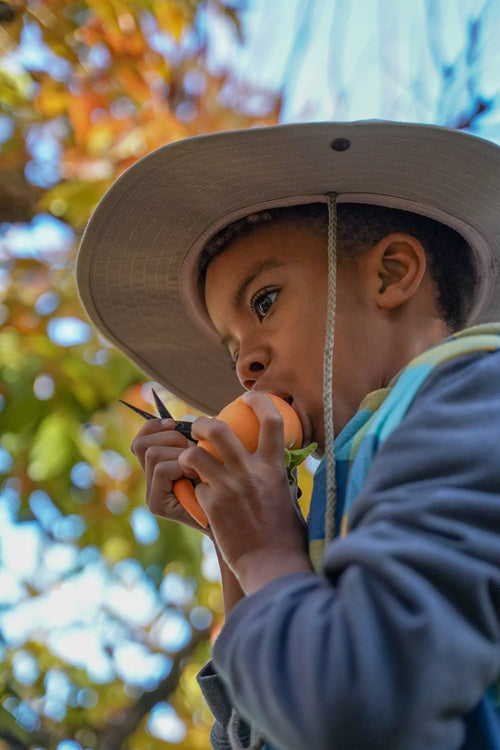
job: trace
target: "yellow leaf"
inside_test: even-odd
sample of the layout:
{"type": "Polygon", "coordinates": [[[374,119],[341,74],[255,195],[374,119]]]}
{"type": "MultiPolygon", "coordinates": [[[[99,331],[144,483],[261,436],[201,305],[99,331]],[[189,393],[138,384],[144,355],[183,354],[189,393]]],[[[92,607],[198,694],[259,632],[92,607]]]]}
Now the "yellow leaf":
{"type": "Polygon", "coordinates": [[[56,477],[66,468],[70,456],[73,451],[73,444],[67,439],[74,429],[74,420],[58,413],[52,413],[43,420],[38,429],[30,451],[30,461],[28,469],[29,477],[35,481],[42,481],[56,477]]]}
{"type": "Polygon", "coordinates": [[[159,27],[173,36],[176,41],[179,41],[183,32],[190,20],[185,11],[171,2],[163,2],[154,3],[154,13],[158,22],[159,27]]]}
{"type": "Polygon", "coordinates": [[[67,209],[64,214],[64,220],[68,222],[74,227],[83,227],[86,223],[91,212],[104,192],[111,182],[111,178],[104,180],[97,180],[93,182],[88,182],[81,180],[73,180],[64,182],[53,189],[46,192],[40,203],[40,210],[50,210],[51,203],[56,199],[63,201],[66,205],[67,209]]]}
{"type": "Polygon", "coordinates": [[[13,73],[4,68],[0,67],[0,101],[10,107],[20,106],[24,104],[29,96],[30,90],[33,85],[33,79],[26,73],[13,73]]]}
{"type": "Polygon", "coordinates": [[[35,107],[40,114],[48,119],[54,118],[66,112],[68,99],[68,93],[62,84],[47,77],[43,81],[39,93],[34,102],[35,107]]]}
{"type": "Polygon", "coordinates": [[[112,564],[124,559],[131,554],[131,546],[129,542],[122,537],[111,537],[105,541],[102,547],[102,551],[105,558],[112,564]]]}

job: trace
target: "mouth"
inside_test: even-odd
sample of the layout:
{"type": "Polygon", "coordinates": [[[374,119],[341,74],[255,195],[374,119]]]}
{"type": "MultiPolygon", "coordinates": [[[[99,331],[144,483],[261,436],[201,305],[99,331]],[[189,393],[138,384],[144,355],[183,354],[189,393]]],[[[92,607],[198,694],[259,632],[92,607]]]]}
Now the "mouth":
{"type": "Polygon", "coordinates": [[[305,434],[303,416],[300,409],[293,396],[288,392],[266,389],[264,389],[268,392],[280,398],[286,402],[296,413],[300,421],[302,426],[305,434]]]}
{"type": "Polygon", "coordinates": [[[278,392],[270,391],[274,394],[273,395],[277,396],[287,403],[290,406],[296,410],[294,404],[294,398],[290,394],[282,392],[278,392]]]}
{"type": "MultiPolygon", "coordinates": [[[[296,413],[300,421],[302,427],[304,439],[305,440],[308,435],[308,431],[306,432],[305,423],[302,412],[298,405],[291,394],[283,392],[278,392],[274,394],[279,397],[285,401],[296,413]]],[[[311,442],[308,439],[307,442],[311,442]]]]}

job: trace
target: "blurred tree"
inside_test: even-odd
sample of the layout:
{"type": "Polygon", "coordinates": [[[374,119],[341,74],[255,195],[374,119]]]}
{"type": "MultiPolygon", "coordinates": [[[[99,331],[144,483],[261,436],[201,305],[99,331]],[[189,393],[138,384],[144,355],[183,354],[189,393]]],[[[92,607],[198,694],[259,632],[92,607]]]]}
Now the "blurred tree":
{"type": "MultiPolygon", "coordinates": [[[[85,320],[74,289],[73,266],[79,235],[97,201],[112,181],[134,161],[163,143],[202,132],[274,123],[278,119],[388,117],[463,127],[498,139],[498,66],[493,64],[500,13],[496,0],[464,0],[462,4],[431,2],[381,4],[378,0],[350,3],[313,0],[203,0],[0,0],[0,563],[0,748],[45,748],[49,750],[144,750],[174,745],[191,750],[207,748],[210,719],[195,683],[196,671],[208,655],[210,640],[220,628],[222,604],[212,547],[197,533],[153,518],[143,506],[143,477],[128,448],[141,421],[115,402],[119,396],[151,410],[150,388],[139,371],[92,331],[85,320]]],[[[179,417],[192,409],[163,391],[168,407],[179,417]]],[[[303,470],[301,478],[306,504],[311,480],[303,470]]]]}
{"type": "MultiPolygon", "coordinates": [[[[136,159],[168,141],[202,132],[276,122],[280,98],[265,94],[259,116],[222,102],[228,73],[214,75],[207,64],[207,42],[212,26],[223,23],[239,35],[237,7],[222,0],[135,0],[14,0],[0,3],[0,483],[0,747],[58,750],[179,747],[206,749],[211,720],[195,683],[195,673],[209,654],[209,640],[220,625],[222,605],[213,549],[197,532],[157,520],[144,507],[144,479],[128,448],[141,420],[115,401],[119,396],[151,410],[150,390],[141,373],[92,331],[81,310],[73,280],[74,255],[80,233],[98,199],[113,180],[136,159]]],[[[163,391],[168,406],[180,417],[191,409],[163,391]]]]}
{"type": "Polygon", "coordinates": [[[338,121],[376,118],[430,123],[467,129],[494,140],[500,140],[499,116],[500,84],[498,73],[500,65],[500,5],[498,0],[462,0],[458,3],[445,0],[418,0],[412,3],[377,0],[354,0],[350,2],[314,0],[251,0],[248,12],[240,14],[246,43],[228,42],[212,52],[221,66],[233,60],[233,86],[256,83],[269,86],[282,93],[281,121],[334,119],[338,121]],[[275,29],[280,30],[278,41],[275,29]]]}

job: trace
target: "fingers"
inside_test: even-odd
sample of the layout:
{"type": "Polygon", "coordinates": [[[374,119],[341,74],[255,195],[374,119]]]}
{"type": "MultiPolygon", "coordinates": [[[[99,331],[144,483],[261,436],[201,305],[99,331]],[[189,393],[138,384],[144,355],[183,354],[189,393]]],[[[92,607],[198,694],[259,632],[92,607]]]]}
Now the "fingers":
{"type": "Polygon", "coordinates": [[[172,493],[173,483],[184,476],[183,471],[177,459],[179,454],[165,457],[165,452],[160,449],[152,448],[147,451],[147,456],[145,468],[146,486],[146,500],[148,505],[153,512],[157,512],[165,496],[172,493]]]}
{"type": "Polygon", "coordinates": [[[202,482],[206,481],[210,482],[214,480],[218,474],[219,470],[223,468],[222,464],[201,447],[193,447],[182,452],[179,456],[179,463],[183,471],[185,476],[192,477],[196,477],[200,478],[202,482]]]}
{"type": "MultiPolygon", "coordinates": [[[[181,450],[187,448],[191,443],[184,436],[174,430],[175,424],[173,419],[156,419],[148,421],[144,424],[131,445],[131,450],[138,459],[143,471],[146,467],[146,455],[148,451],[155,447],[168,448],[174,448],[178,451],[170,454],[177,456],[181,450]]],[[[157,457],[159,453],[155,452],[153,456],[157,457]]]]}
{"type": "Polygon", "coordinates": [[[258,451],[267,456],[272,460],[283,460],[285,447],[283,423],[283,419],[270,398],[265,393],[256,391],[249,391],[244,394],[243,398],[244,402],[254,410],[260,425],[258,451]]]}
{"type": "Polygon", "coordinates": [[[187,438],[174,430],[175,424],[174,419],[152,419],[144,424],[132,443],[131,450],[136,456],[144,472],[146,480],[146,502],[152,512],[160,515],[164,515],[165,500],[172,492],[174,482],[185,475],[178,461],[179,454],[192,444],[187,438]]]}
{"type": "Polygon", "coordinates": [[[173,491],[176,481],[185,477],[197,479],[197,474],[191,470],[184,471],[178,460],[179,456],[183,451],[194,443],[175,430],[175,420],[166,418],[149,420],[143,424],[131,446],[131,450],[137,458],[144,472],[146,483],[146,504],[152,513],[172,521],[200,529],[211,537],[210,527],[203,528],[198,521],[194,520],[179,502],[173,491]]]}
{"type": "MultiPolygon", "coordinates": [[[[283,421],[281,416],[271,400],[264,392],[247,392],[244,397],[245,402],[254,410],[260,426],[258,445],[255,456],[271,464],[283,464],[285,447],[283,421]]],[[[199,440],[207,440],[217,453],[225,467],[234,472],[239,472],[249,465],[250,454],[229,426],[217,419],[199,418],[193,424],[193,437],[199,440]]],[[[217,464],[206,458],[206,453],[200,444],[199,450],[189,451],[182,459],[185,468],[190,468],[210,480],[210,476],[217,471],[217,464]]]]}
{"type": "Polygon", "coordinates": [[[241,442],[228,425],[217,419],[200,417],[194,423],[192,432],[193,438],[206,440],[217,452],[225,465],[237,468],[246,458],[248,454],[241,442]]]}
{"type": "Polygon", "coordinates": [[[245,401],[254,410],[260,425],[258,448],[253,454],[249,453],[242,443],[226,424],[216,419],[198,418],[193,425],[193,437],[207,441],[217,452],[221,460],[217,460],[200,445],[183,452],[179,460],[186,474],[195,472],[203,482],[210,484],[229,481],[224,476],[224,470],[241,477],[248,473],[263,471],[275,468],[284,469],[285,447],[282,418],[269,397],[265,393],[252,392],[245,395],[245,401]]]}

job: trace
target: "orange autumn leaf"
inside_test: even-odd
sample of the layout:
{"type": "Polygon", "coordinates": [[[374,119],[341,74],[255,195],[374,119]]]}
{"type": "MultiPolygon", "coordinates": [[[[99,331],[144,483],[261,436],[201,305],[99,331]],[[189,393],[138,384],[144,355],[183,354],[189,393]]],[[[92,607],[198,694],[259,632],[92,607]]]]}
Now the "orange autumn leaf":
{"type": "Polygon", "coordinates": [[[86,90],[80,94],[70,97],[68,101],[68,115],[72,126],[75,142],[78,147],[83,148],[87,140],[92,115],[95,110],[106,105],[105,99],[92,90],[86,90]]]}

